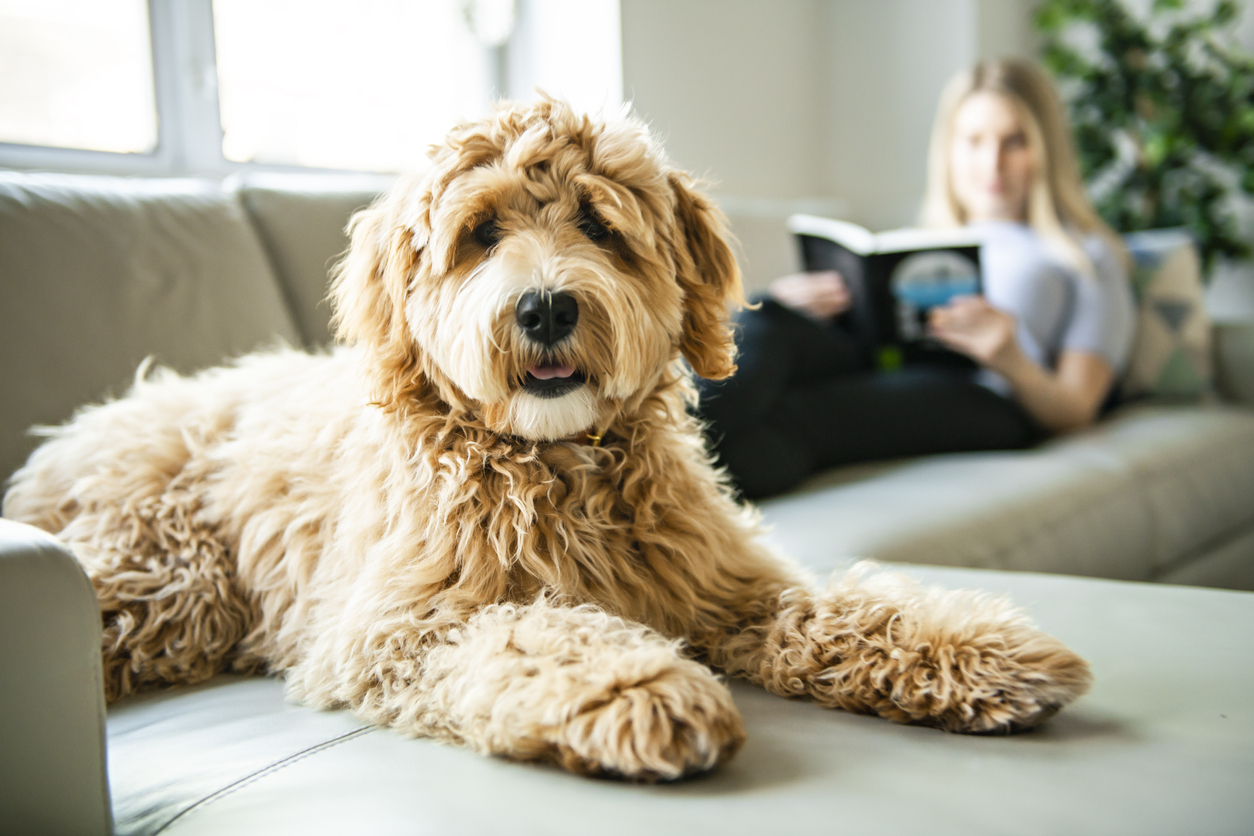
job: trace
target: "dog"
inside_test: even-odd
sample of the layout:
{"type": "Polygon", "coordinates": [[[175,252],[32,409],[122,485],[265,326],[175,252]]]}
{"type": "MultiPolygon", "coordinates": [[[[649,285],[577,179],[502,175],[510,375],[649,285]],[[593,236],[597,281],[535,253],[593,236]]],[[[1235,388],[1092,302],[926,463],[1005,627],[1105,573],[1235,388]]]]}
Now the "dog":
{"type": "Polygon", "coordinates": [[[350,221],[350,244],[331,285],[334,325],[342,346],[324,355],[276,349],[189,377],[142,370],[128,396],[82,410],[35,451],[6,491],[3,514],[59,535],[81,562],[100,600],[107,699],[163,684],[200,682],[223,670],[282,674],[291,699],[320,708],[344,708],[404,734],[440,738],[506,758],[552,762],[577,773],[663,781],[711,769],[735,755],[746,732],[721,675],[745,678],[783,696],[957,732],[994,733],[1032,727],[1086,691],[1091,676],[1085,662],[1003,600],[976,593],[927,590],[883,574],[851,573],[823,589],[762,542],[754,511],[739,502],[703,444],[691,375],[723,379],[736,369],[730,310],[745,301],[725,219],[689,175],[673,167],[643,124],[627,114],[599,121],[546,97],[534,104],[502,105],[486,120],[460,125],[431,153],[429,168],[400,182],[350,221]]]}

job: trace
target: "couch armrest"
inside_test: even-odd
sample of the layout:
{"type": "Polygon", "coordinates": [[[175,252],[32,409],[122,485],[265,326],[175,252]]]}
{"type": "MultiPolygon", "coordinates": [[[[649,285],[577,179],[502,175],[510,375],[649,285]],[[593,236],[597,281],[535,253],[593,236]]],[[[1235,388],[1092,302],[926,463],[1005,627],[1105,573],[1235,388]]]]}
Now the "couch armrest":
{"type": "Polygon", "coordinates": [[[1216,322],[1214,326],[1214,354],[1216,374],[1216,384],[1220,394],[1228,401],[1254,405],[1254,321],[1232,321],[1228,322],[1216,322]]]}
{"type": "Polygon", "coordinates": [[[0,518],[0,672],[0,820],[8,833],[110,834],[112,827],[105,757],[105,720],[100,651],[100,617],[95,595],[79,564],[54,537],[29,526],[0,518]]]}

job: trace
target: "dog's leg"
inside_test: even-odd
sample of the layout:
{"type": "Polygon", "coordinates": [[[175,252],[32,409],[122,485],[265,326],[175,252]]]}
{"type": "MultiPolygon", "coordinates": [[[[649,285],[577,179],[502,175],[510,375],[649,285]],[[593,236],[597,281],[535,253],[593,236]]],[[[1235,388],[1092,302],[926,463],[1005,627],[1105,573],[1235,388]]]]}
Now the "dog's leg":
{"type": "Polygon", "coordinates": [[[727,634],[709,650],[712,661],[725,670],[754,680],[776,694],[808,697],[823,705],[879,715],[898,722],[925,724],[956,732],[997,733],[1029,728],[1048,718],[1087,690],[1091,677],[1086,663],[1057,640],[1034,627],[1023,614],[1001,598],[975,592],[924,589],[891,572],[864,579],[857,568],[820,595],[803,588],[791,588],[770,596],[772,614],[750,619],[745,630],[727,634]]]}
{"type": "Polygon", "coordinates": [[[194,501],[175,490],[153,496],[133,498],[122,505],[82,510],[59,535],[83,565],[95,589],[101,610],[103,626],[102,652],[106,698],[110,702],[139,689],[155,685],[204,681],[225,668],[229,654],[248,629],[251,611],[237,583],[230,558],[223,546],[196,516],[194,501]]]}
{"type": "Polygon", "coordinates": [[[755,518],[693,475],[686,481],[681,463],[666,470],[670,493],[690,500],[646,516],[654,524],[631,533],[643,552],[643,565],[660,567],[667,575],[645,589],[661,603],[643,618],[669,635],[683,636],[714,668],[755,682],[780,695],[809,698],[825,706],[879,715],[900,722],[926,724],[953,731],[975,733],[1011,731],[1036,725],[1082,694],[1091,680],[1086,663],[1057,640],[1037,629],[1005,600],[976,593],[922,589],[897,574],[885,573],[866,578],[857,570],[818,593],[802,573],[761,544],[755,518]],[[704,504],[691,498],[716,497],[704,504]]]}
{"type": "Polygon", "coordinates": [[[666,780],[711,769],[732,756],[745,739],[741,720],[725,685],[706,667],[680,655],[678,644],[645,627],[609,615],[590,606],[565,608],[541,599],[527,606],[492,605],[438,638],[430,636],[406,639],[406,628],[398,623],[387,641],[355,659],[320,669],[296,667],[287,677],[297,699],[328,706],[349,705],[366,718],[406,733],[455,740],[482,752],[515,759],[553,762],[576,773],[613,775],[638,780],[666,780]]]}
{"type": "Polygon", "coordinates": [[[855,569],[820,594],[788,562],[761,545],[754,516],[702,485],[695,474],[685,486],[682,466],[670,467],[667,484],[674,496],[718,498],[704,504],[692,500],[651,518],[683,522],[632,532],[636,541],[659,552],[645,559],[687,582],[664,585],[673,598],[667,610],[693,614],[672,633],[686,637],[714,667],[755,682],[780,695],[809,698],[825,706],[878,715],[900,722],[926,724],[957,732],[992,733],[1028,728],[1042,721],[1085,692],[1091,679],[1087,664],[1057,640],[1037,629],[1004,599],[972,592],[923,589],[895,572],[866,576],[866,569],[855,569]]]}

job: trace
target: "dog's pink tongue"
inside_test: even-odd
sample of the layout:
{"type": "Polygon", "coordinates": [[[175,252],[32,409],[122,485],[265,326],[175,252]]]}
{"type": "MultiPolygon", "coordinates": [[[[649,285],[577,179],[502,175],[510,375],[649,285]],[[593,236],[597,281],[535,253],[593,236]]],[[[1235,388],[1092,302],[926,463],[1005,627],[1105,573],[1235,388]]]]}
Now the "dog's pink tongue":
{"type": "Polygon", "coordinates": [[[539,380],[544,380],[556,378],[568,378],[575,372],[574,367],[569,365],[536,365],[529,368],[528,371],[532,376],[539,380]]]}

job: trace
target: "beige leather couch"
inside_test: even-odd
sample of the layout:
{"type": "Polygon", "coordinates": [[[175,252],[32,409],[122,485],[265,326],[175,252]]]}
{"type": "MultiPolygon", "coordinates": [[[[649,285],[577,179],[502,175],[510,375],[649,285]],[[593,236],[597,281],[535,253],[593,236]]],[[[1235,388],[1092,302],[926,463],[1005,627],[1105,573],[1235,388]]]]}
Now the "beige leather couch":
{"type": "MultiPolygon", "coordinates": [[[[111,820],[123,833],[576,832],[831,830],[962,833],[1151,832],[1241,832],[1254,815],[1245,787],[1254,779],[1254,717],[1246,707],[1254,680],[1254,594],[1048,576],[1044,572],[1254,589],[1254,410],[1231,402],[1189,406],[1143,405],[1124,409],[1089,432],[1023,452],[936,457],[837,471],[762,507],[774,540],[821,575],[857,556],[1018,572],[915,567],[923,579],[1007,592],[1095,664],[1093,693],[1039,732],[1006,740],[961,738],[818,709],[736,685],[751,741],[734,763],[714,776],[674,786],[640,787],[575,778],[544,768],[515,765],[365,727],[350,715],[288,706],[277,680],[231,678],[126,700],[105,714],[99,693],[98,626],[89,590],[71,558],[54,540],[24,526],[0,520],[0,820],[51,832],[104,832],[111,820]]],[[[187,371],[278,341],[313,346],[326,342],[325,267],[344,246],[343,222],[382,182],[270,175],[220,184],[195,180],[141,180],[0,172],[0,476],[12,472],[37,443],[28,426],[63,421],[81,404],[122,392],[145,356],[187,371]]],[[[1221,377],[1229,394],[1254,393],[1254,342],[1247,327],[1219,330],[1221,377]]]]}

